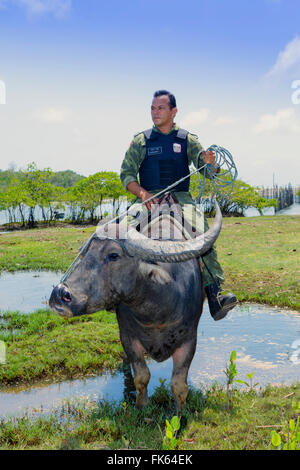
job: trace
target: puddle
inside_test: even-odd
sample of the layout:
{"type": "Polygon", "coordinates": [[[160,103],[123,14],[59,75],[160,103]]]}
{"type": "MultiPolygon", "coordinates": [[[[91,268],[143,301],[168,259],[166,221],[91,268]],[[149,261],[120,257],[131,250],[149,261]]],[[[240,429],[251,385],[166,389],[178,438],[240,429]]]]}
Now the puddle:
{"type": "Polygon", "coordinates": [[[53,286],[58,284],[63,274],[50,271],[25,271],[13,273],[3,272],[0,276],[0,310],[20,311],[22,313],[31,313],[42,308],[47,308],[49,298],[51,294],[53,286]]]}
{"type": "MultiPolygon", "coordinates": [[[[205,304],[203,314],[199,324],[197,350],[190,368],[188,382],[196,388],[202,389],[216,381],[224,386],[226,377],[224,371],[232,349],[237,351],[237,374],[236,378],[248,381],[246,374],[253,371],[254,375],[253,380],[263,387],[269,384],[291,384],[300,381],[300,313],[254,304],[245,304],[235,308],[225,319],[219,322],[214,322],[209,314],[207,304],[205,304]]],[[[42,383],[29,387],[16,387],[7,388],[0,393],[0,417],[21,415],[26,411],[30,413],[34,411],[46,413],[62,404],[63,400],[70,399],[87,399],[91,401],[97,401],[103,399],[111,401],[121,401],[130,391],[130,379],[122,370],[112,374],[108,373],[83,379],[76,379],[54,384],[42,383]]],[[[160,377],[170,383],[172,371],[172,358],[162,363],[156,363],[152,361],[148,364],[151,374],[148,390],[151,395],[155,388],[160,385],[160,377]]]]}

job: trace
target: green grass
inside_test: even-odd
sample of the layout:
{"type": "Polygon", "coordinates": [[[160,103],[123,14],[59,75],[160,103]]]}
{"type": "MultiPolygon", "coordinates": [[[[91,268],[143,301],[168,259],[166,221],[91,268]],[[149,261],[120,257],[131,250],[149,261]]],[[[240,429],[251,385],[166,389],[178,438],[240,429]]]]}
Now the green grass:
{"type": "MultiPolygon", "coordinates": [[[[111,403],[67,402],[60,408],[46,416],[37,416],[33,418],[27,415],[0,421],[0,449],[153,449],[161,449],[165,428],[165,419],[169,420],[175,415],[169,390],[164,386],[157,388],[144,409],[139,411],[129,402],[111,403]]],[[[284,423],[293,417],[292,400],[300,400],[300,386],[282,387],[271,387],[256,392],[233,390],[231,396],[231,406],[228,412],[226,408],[226,392],[216,384],[204,393],[193,389],[190,390],[186,407],[180,418],[181,424],[178,436],[177,449],[182,450],[271,450],[271,430],[282,432],[284,423]]]]}
{"type": "Polygon", "coordinates": [[[300,311],[300,216],[265,216],[249,218],[224,218],[223,227],[217,243],[218,256],[225,273],[225,289],[230,290],[235,293],[240,301],[251,301],[286,307],[300,311]]]}
{"type": "Polygon", "coordinates": [[[42,270],[65,271],[77,255],[80,247],[85,240],[95,231],[95,227],[78,228],[68,227],[50,227],[52,228],[36,229],[13,232],[0,236],[0,271],[8,271],[12,272],[24,270],[42,270]]]}
{"type": "Polygon", "coordinates": [[[116,318],[114,314],[103,311],[90,315],[68,319],[62,318],[51,312],[39,311],[33,314],[25,315],[14,313],[6,313],[2,314],[0,326],[0,338],[6,342],[6,363],[0,366],[0,380],[2,384],[29,382],[45,377],[49,377],[53,380],[87,374],[105,369],[116,369],[122,361],[122,352],[116,318]]]}

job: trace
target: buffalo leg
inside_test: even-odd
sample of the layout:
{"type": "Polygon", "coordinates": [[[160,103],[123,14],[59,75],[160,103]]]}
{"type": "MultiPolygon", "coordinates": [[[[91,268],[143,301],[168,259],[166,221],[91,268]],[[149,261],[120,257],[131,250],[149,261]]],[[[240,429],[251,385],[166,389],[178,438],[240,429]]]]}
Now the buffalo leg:
{"type": "Polygon", "coordinates": [[[144,349],[141,344],[137,339],[131,342],[130,346],[126,351],[129,359],[132,365],[134,376],[134,382],[137,393],[136,400],[136,407],[140,409],[147,405],[148,401],[147,388],[150,378],[150,372],[147,366],[146,362],[144,358],[144,349]]]}
{"type": "Polygon", "coordinates": [[[124,385],[124,400],[133,403],[133,395],[135,396],[136,389],[134,384],[134,380],[132,374],[130,361],[124,357],[123,362],[124,385]]]}
{"type": "Polygon", "coordinates": [[[171,389],[175,402],[176,412],[181,412],[185,405],[188,392],[187,377],[190,365],[192,360],[194,356],[196,345],[196,341],[192,341],[194,342],[185,343],[174,352],[172,356],[173,360],[173,371],[171,381],[171,389]]]}

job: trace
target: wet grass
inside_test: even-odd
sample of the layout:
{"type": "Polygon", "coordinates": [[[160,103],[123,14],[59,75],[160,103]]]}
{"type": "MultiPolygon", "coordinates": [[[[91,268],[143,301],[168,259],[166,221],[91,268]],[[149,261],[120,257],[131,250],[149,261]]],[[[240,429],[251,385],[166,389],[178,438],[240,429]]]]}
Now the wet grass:
{"type": "MultiPolygon", "coordinates": [[[[169,390],[164,386],[157,388],[150,398],[149,403],[143,410],[137,410],[130,402],[108,403],[68,402],[47,416],[25,416],[0,421],[0,449],[121,449],[161,449],[165,430],[165,419],[171,420],[175,413],[169,390]]],[[[233,390],[231,396],[231,404],[229,412],[226,407],[226,393],[221,387],[214,385],[204,392],[191,389],[188,397],[187,404],[180,418],[181,425],[177,440],[176,448],[180,450],[271,450],[271,431],[283,432],[283,423],[294,417],[291,405],[292,400],[300,400],[300,386],[282,387],[269,387],[265,390],[249,391],[233,390]]]]}
{"type": "Polygon", "coordinates": [[[42,310],[28,315],[23,315],[15,312],[3,313],[0,319],[0,339],[6,342],[6,363],[0,365],[0,381],[2,385],[14,383],[29,382],[49,376],[52,380],[73,377],[107,369],[116,369],[122,361],[122,352],[116,318],[114,314],[103,311],[90,315],[68,319],[64,319],[51,312],[42,310]]]}

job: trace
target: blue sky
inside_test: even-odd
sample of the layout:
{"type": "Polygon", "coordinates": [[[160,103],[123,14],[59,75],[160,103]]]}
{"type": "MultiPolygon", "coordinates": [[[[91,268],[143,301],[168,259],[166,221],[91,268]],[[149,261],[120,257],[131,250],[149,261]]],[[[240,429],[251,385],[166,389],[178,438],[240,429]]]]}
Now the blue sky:
{"type": "Polygon", "coordinates": [[[0,0],[0,80],[6,89],[6,104],[0,104],[0,168],[5,169],[12,163],[23,168],[33,160],[42,168],[48,166],[55,170],[71,168],[86,176],[100,170],[119,170],[125,152],[134,134],[151,126],[150,107],[153,92],[161,87],[171,90],[177,98],[178,110],[177,123],[197,134],[204,147],[217,143],[231,151],[238,167],[240,177],[254,185],[271,185],[274,177],[279,184],[300,184],[299,148],[300,126],[300,103],[291,96],[298,91],[292,87],[300,77],[300,6],[298,0],[188,0],[184,2],[176,0],[114,0],[107,2],[92,0],[0,0]]]}

